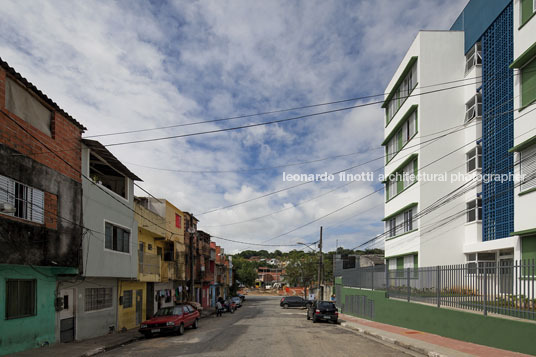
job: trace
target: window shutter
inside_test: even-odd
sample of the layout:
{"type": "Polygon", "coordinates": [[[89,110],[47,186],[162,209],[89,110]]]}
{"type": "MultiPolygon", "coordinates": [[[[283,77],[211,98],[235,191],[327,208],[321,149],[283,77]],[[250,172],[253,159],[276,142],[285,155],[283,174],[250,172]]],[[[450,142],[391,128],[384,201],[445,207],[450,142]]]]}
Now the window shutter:
{"type": "Polygon", "coordinates": [[[523,24],[527,22],[532,15],[533,11],[533,0],[521,0],[521,23],[523,24]]]}
{"type": "Polygon", "coordinates": [[[42,224],[44,223],[44,192],[37,189],[31,188],[31,198],[29,198],[29,204],[32,206],[27,210],[32,213],[30,219],[34,222],[42,224]]]}
{"type": "MultiPolygon", "coordinates": [[[[0,175],[0,203],[8,203],[14,206],[15,206],[15,181],[14,181],[7,177],[0,175]]],[[[13,213],[9,213],[11,214],[6,214],[12,216],[13,216],[13,213]]]]}
{"type": "Polygon", "coordinates": [[[522,108],[528,105],[536,99],[536,59],[533,59],[531,62],[521,69],[521,84],[522,108]]]}
{"type": "Polygon", "coordinates": [[[526,149],[521,152],[521,164],[520,162],[521,170],[521,175],[524,175],[526,177],[522,180],[521,187],[521,191],[522,191],[536,187],[536,146],[533,146],[526,149]]]}

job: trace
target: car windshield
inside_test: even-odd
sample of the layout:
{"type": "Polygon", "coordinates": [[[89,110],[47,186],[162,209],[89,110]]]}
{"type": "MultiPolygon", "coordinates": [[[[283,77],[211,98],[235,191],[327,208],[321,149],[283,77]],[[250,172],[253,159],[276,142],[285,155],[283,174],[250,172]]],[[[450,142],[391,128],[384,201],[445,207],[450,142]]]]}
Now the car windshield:
{"type": "Polygon", "coordinates": [[[334,303],[330,302],[319,302],[318,304],[318,308],[321,309],[335,309],[335,307],[334,303]]]}
{"type": "Polygon", "coordinates": [[[157,317],[168,316],[172,316],[174,308],[172,307],[164,307],[166,308],[162,308],[157,311],[154,316],[157,317]]]}

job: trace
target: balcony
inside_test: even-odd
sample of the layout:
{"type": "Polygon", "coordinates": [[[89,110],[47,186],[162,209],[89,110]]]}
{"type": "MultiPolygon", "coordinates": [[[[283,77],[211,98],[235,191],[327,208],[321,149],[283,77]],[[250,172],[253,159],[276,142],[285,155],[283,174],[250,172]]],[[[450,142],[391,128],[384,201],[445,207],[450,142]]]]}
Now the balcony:
{"type": "Polygon", "coordinates": [[[161,267],[161,277],[162,277],[161,281],[163,282],[176,280],[180,280],[180,270],[177,262],[175,261],[163,261],[161,267]]]}
{"type": "Polygon", "coordinates": [[[138,254],[138,277],[139,281],[150,282],[159,282],[161,274],[161,263],[160,256],[139,251],[138,254]]]}

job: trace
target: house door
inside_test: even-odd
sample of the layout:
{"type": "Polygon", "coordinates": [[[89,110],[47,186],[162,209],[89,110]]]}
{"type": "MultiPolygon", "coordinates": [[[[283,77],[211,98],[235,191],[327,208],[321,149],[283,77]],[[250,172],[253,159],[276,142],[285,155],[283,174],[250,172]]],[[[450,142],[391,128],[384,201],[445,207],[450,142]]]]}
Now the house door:
{"type": "Polygon", "coordinates": [[[75,332],[74,295],[74,289],[64,289],[60,291],[59,299],[62,299],[63,309],[59,312],[60,322],[60,342],[72,342],[75,338],[75,332]]]}
{"type": "Polygon", "coordinates": [[[136,324],[139,325],[140,325],[143,320],[142,312],[143,310],[143,290],[137,290],[136,293],[136,324]]]}

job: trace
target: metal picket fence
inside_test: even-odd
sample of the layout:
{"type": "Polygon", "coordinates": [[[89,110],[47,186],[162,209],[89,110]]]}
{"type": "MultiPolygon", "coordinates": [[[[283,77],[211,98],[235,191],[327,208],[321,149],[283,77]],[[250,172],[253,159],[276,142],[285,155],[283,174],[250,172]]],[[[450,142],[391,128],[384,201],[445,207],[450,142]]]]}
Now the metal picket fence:
{"type": "Polygon", "coordinates": [[[533,320],[536,320],[535,273],[535,260],[525,261],[502,261],[498,264],[494,262],[483,262],[412,269],[408,268],[403,270],[385,270],[386,290],[389,297],[405,299],[409,302],[415,301],[433,304],[439,307],[450,307],[481,312],[485,315],[491,313],[533,320]]]}
{"type": "Polygon", "coordinates": [[[536,320],[536,266],[534,260],[515,261],[511,260],[502,260],[498,262],[477,262],[465,264],[390,270],[386,266],[362,267],[342,270],[341,274],[343,286],[375,290],[385,290],[388,297],[402,299],[412,302],[418,302],[436,305],[438,307],[449,307],[480,312],[485,315],[492,314],[497,314],[532,320],[536,320]]]}

